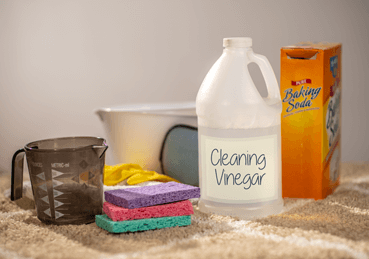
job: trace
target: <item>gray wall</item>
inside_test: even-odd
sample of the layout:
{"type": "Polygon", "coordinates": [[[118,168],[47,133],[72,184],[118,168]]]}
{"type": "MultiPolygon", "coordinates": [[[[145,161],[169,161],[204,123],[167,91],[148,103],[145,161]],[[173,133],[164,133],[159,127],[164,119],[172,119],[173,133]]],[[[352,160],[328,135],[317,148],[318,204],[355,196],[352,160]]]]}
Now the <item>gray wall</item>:
{"type": "MultiPolygon", "coordinates": [[[[198,89],[206,73],[222,52],[222,37],[249,36],[253,38],[254,51],[268,57],[278,78],[280,73],[280,47],[306,40],[339,42],[343,43],[343,104],[342,155],[344,161],[369,161],[368,115],[369,109],[368,65],[369,55],[368,47],[369,1],[196,1],[151,0],[141,1],[70,1],[22,1],[2,0],[0,7],[0,169],[9,171],[12,153],[30,141],[46,138],[75,135],[105,135],[99,119],[92,111],[96,108],[137,102],[184,101],[195,100],[198,89]]],[[[252,67],[256,84],[264,85],[259,71],[252,67]]]]}

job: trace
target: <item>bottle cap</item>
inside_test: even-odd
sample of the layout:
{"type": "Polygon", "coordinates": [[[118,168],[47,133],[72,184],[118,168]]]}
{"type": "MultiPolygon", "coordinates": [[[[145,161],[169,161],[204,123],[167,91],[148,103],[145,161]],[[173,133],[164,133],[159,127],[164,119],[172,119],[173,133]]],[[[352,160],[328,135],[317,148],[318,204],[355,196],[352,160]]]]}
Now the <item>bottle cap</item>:
{"type": "Polygon", "coordinates": [[[223,41],[223,47],[237,47],[239,48],[252,47],[252,38],[248,37],[233,37],[231,38],[224,38],[223,41]]]}

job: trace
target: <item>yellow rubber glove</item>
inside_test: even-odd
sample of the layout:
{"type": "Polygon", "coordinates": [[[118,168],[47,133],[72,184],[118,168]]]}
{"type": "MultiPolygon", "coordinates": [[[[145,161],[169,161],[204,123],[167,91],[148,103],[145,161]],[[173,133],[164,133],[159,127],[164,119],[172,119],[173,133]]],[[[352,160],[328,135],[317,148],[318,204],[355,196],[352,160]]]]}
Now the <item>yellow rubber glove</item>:
{"type": "Polygon", "coordinates": [[[108,186],[115,185],[127,179],[128,177],[127,184],[132,185],[148,181],[156,181],[167,182],[171,181],[180,182],[170,177],[159,174],[155,171],[151,171],[143,170],[142,167],[136,164],[120,164],[113,166],[105,165],[104,170],[104,184],[108,186]]]}

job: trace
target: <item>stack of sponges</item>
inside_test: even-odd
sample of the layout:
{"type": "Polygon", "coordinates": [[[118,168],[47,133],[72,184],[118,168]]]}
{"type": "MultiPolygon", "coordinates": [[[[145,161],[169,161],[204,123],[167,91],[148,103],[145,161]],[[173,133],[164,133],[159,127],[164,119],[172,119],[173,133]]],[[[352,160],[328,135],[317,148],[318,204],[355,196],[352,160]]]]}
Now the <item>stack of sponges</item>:
{"type": "Polygon", "coordinates": [[[169,182],[161,184],[134,188],[113,190],[105,192],[105,202],[102,208],[107,215],[96,215],[96,224],[100,227],[108,231],[113,233],[134,232],[178,226],[185,226],[191,224],[191,215],[193,211],[192,203],[187,199],[200,198],[200,189],[189,185],[173,182],[169,182]]]}

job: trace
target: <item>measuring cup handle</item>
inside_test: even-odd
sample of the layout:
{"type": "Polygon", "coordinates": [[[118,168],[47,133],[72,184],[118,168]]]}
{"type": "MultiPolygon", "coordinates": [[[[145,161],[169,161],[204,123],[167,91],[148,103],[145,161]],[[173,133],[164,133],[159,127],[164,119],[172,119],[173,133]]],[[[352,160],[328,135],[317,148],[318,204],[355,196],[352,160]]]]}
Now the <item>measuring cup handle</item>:
{"type": "Polygon", "coordinates": [[[266,57],[262,55],[256,54],[252,51],[250,51],[248,56],[249,56],[250,61],[256,63],[259,67],[265,80],[268,92],[268,94],[267,98],[270,99],[277,99],[281,100],[280,93],[277,81],[273,70],[271,66],[271,65],[266,57]]]}
{"type": "Polygon", "coordinates": [[[22,198],[23,184],[23,170],[24,154],[25,150],[23,149],[18,149],[13,156],[12,161],[11,182],[11,200],[13,201],[22,198]]]}

